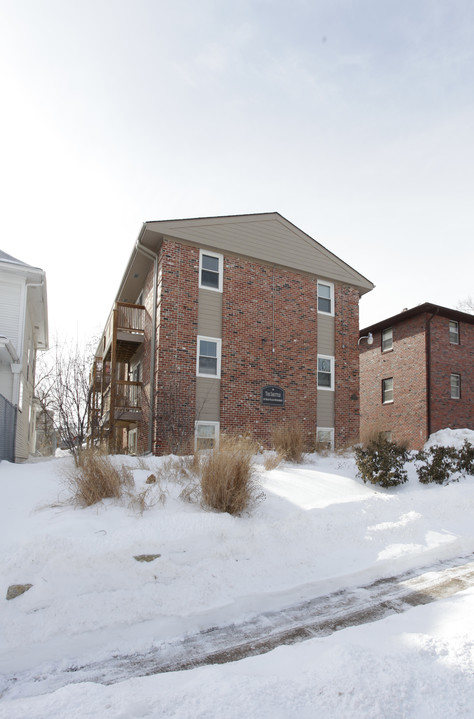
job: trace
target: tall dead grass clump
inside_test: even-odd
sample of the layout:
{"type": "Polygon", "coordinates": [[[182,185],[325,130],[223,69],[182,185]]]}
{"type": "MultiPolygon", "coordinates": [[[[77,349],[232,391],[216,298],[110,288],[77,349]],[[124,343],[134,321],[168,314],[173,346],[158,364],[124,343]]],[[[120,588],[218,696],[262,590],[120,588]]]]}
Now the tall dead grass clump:
{"type": "Polygon", "coordinates": [[[254,472],[253,459],[256,449],[255,443],[247,438],[221,436],[218,447],[211,452],[201,457],[200,467],[201,481],[201,500],[204,505],[222,512],[226,512],[232,515],[239,515],[249,508],[257,498],[257,485],[254,472]]]}
{"type": "Polygon", "coordinates": [[[278,454],[285,459],[297,463],[301,463],[304,457],[306,438],[305,433],[302,426],[298,424],[288,426],[282,425],[274,428],[272,432],[272,442],[275,449],[278,454]]]}
{"type": "Polygon", "coordinates": [[[93,450],[85,450],[79,454],[77,464],[66,473],[66,484],[71,493],[73,502],[81,506],[90,506],[108,498],[121,498],[125,492],[130,492],[134,485],[133,477],[130,468],[124,465],[114,466],[109,456],[93,450]]]}
{"type": "Polygon", "coordinates": [[[281,462],[284,458],[280,453],[276,452],[272,452],[271,454],[267,454],[264,459],[264,467],[266,471],[271,471],[279,466],[281,462]]]}

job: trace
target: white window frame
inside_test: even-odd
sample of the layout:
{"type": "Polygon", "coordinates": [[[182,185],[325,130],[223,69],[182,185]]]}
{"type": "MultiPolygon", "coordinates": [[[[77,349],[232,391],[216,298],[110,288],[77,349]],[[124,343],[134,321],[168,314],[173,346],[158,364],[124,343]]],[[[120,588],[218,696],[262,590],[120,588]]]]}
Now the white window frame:
{"type": "Polygon", "coordinates": [[[328,441],[320,439],[319,434],[322,433],[329,433],[329,449],[334,450],[334,427],[320,427],[318,426],[316,430],[316,439],[318,444],[328,441]]]}
{"type": "Polygon", "coordinates": [[[449,322],[449,340],[451,344],[458,345],[460,344],[459,333],[459,322],[451,320],[449,322]],[[451,325],[455,325],[456,332],[454,333],[451,332],[451,325]],[[456,334],[456,340],[451,339],[452,335],[452,334],[456,334]]]}
{"type": "Polygon", "coordinates": [[[214,429],[214,449],[218,448],[219,444],[220,422],[218,421],[211,421],[199,420],[195,422],[195,449],[198,450],[199,431],[199,427],[204,426],[212,426],[214,429]]]}
{"type": "MultiPolygon", "coordinates": [[[[317,285],[317,309],[318,313],[330,316],[334,316],[334,284],[330,282],[322,281],[318,280],[317,285]],[[319,300],[320,294],[319,290],[320,286],[324,286],[329,288],[330,292],[330,297],[331,309],[329,312],[319,309],[319,300]]],[[[326,301],[329,298],[323,297],[326,301]]]]}
{"type": "Polygon", "coordinates": [[[383,329],[381,335],[381,348],[382,352],[386,352],[394,350],[393,349],[393,330],[392,326],[387,328],[383,329]],[[384,348],[384,334],[387,334],[390,333],[390,346],[384,348]]]}
{"type": "Polygon", "coordinates": [[[451,399],[457,400],[461,399],[461,373],[450,373],[450,395],[451,399]],[[457,378],[457,383],[455,387],[453,387],[453,378],[457,378]],[[453,389],[457,389],[457,394],[453,394],[453,389]]]}
{"type": "Polygon", "coordinates": [[[386,378],[382,379],[381,390],[382,388],[382,404],[385,405],[389,404],[393,404],[394,390],[394,381],[393,377],[388,377],[390,378],[386,378]],[[387,390],[384,390],[384,383],[388,381],[389,381],[390,379],[392,383],[391,390],[392,399],[384,399],[384,396],[387,390]]]}
{"type": "Polygon", "coordinates": [[[223,256],[224,255],[201,249],[200,248],[199,267],[199,288],[216,292],[222,292],[223,282],[223,256]],[[204,268],[202,264],[203,256],[207,256],[212,257],[218,259],[218,287],[210,287],[202,284],[202,272],[204,268]]]}
{"type": "Polygon", "coordinates": [[[221,350],[222,340],[219,338],[203,336],[198,335],[197,340],[197,347],[196,370],[196,376],[201,377],[213,379],[220,378],[221,374],[221,350]],[[216,367],[216,374],[201,373],[199,370],[200,350],[200,345],[201,341],[211,342],[216,344],[216,356],[217,360],[216,367]]]}
{"type": "Polygon", "coordinates": [[[317,389],[325,391],[334,391],[334,385],[335,379],[334,374],[335,360],[334,356],[319,355],[318,353],[317,358],[317,389]],[[319,386],[319,359],[330,360],[330,386],[319,386]]]}

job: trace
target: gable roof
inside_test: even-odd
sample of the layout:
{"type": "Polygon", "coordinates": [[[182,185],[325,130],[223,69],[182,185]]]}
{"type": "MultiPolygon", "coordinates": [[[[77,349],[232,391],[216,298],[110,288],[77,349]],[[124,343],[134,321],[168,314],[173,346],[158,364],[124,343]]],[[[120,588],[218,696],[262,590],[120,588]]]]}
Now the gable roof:
{"type": "MultiPolygon", "coordinates": [[[[185,242],[218,252],[242,256],[316,275],[318,278],[350,285],[356,287],[361,295],[373,289],[373,283],[277,212],[265,213],[180,219],[144,222],[137,243],[156,253],[165,237],[185,242]]],[[[132,274],[131,267],[134,257],[133,253],[121,285],[122,290],[132,274]]]]}
{"type": "Polygon", "coordinates": [[[427,313],[442,316],[460,322],[474,324],[474,315],[457,310],[448,308],[428,302],[425,302],[413,308],[404,310],[398,314],[366,327],[360,330],[360,337],[370,332],[374,333],[380,330],[394,325],[421,314],[427,313]]]}

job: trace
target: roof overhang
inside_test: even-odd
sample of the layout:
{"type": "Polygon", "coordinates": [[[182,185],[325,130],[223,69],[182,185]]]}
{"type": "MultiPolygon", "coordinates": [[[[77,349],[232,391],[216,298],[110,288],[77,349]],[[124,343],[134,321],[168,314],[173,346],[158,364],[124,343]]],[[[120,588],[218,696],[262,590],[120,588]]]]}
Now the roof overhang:
{"type": "MultiPolygon", "coordinates": [[[[307,246],[325,254],[347,275],[347,284],[354,285],[362,296],[374,288],[374,284],[293,224],[277,212],[251,214],[154,221],[150,221],[143,224],[117,293],[116,301],[135,302],[143,285],[144,277],[149,270],[152,258],[159,250],[164,239],[171,238],[192,244],[203,244],[202,241],[196,241],[196,231],[205,231],[206,227],[219,228],[219,233],[227,233],[236,224],[248,224],[249,232],[253,223],[257,222],[274,221],[291,233],[307,246]],[[152,256],[144,254],[140,247],[151,252],[152,256]]],[[[222,248],[215,239],[217,233],[207,235],[203,246],[222,253],[222,248]]],[[[265,258],[261,256],[256,245],[256,251],[250,254],[246,251],[245,256],[262,261],[273,262],[272,258],[265,258]]],[[[318,275],[316,267],[306,266],[303,271],[318,275]]],[[[302,272],[302,268],[295,265],[294,269],[302,272]]],[[[236,250],[237,255],[243,254],[236,250]]]]}
{"type": "Polygon", "coordinates": [[[13,262],[5,259],[0,259],[0,270],[13,276],[20,277],[25,284],[27,292],[27,301],[33,324],[34,330],[35,347],[39,350],[44,350],[48,349],[49,340],[48,323],[47,289],[45,272],[41,269],[16,261],[13,262]]]}

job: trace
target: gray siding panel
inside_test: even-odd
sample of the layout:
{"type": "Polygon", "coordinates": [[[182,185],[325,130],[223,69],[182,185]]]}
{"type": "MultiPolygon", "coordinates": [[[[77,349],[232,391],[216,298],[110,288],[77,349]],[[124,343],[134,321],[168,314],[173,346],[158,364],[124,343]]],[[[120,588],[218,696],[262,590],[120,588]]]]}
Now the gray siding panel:
{"type": "MultiPolygon", "coordinates": [[[[147,229],[151,234],[158,233],[171,238],[184,240],[220,252],[229,252],[310,273],[322,278],[355,286],[364,292],[374,288],[371,282],[301,230],[277,213],[272,213],[264,215],[217,218],[207,218],[179,221],[147,222],[147,229]]],[[[147,244],[154,245],[150,236],[147,244]]]]}
{"type": "Polygon", "coordinates": [[[196,420],[205,421],[220,421],[220,380],[216,379],[197,377],[196,380],[196,420]]]}
{"type": "Polygon", "coordinates": [[[334,356],[335,354],[335,321],[333,316],[318,314],[318,327],[317,331],[318,335],[317,340],[318,354],[334,356]]]}
{"type": "Polygon", "coordinates": [[[198,317],[198,334],[204,336],[222,338],[222,293],[210,290],[200,289],[199,292],[198,317]]]}
{"type": "Polygon", "coordinates": [[[334,410],[334,404],[335,393],[331,391],[318,390],[317,397],[317,426],[330,428],[334,427],[334,419],[335,415],[334,410]]]}
{"type": "Polygon", "coordinates": [[[8,337],[18,352],[20,341],[19,333],[20,323],[21,299],[22,288],[19,283],[13,283],[5,281],[2,276],[2,281],[0,285],[0,334],[8,337]]]}

